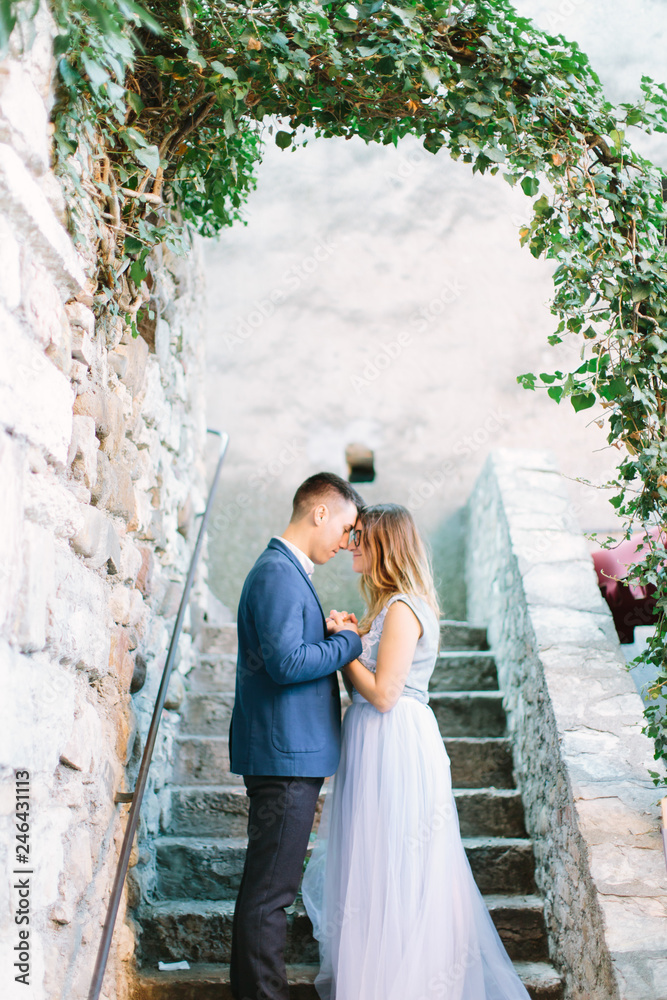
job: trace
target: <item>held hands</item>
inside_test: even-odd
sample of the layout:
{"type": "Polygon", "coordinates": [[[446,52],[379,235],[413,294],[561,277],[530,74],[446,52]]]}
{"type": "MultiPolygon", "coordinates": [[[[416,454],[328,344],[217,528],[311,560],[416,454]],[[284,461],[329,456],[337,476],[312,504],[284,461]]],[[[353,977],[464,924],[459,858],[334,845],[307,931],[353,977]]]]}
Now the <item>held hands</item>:
{"type": "Polygon", "coordinates": [[[333,609],[326,621],[327,631],[330,636],[344,630],[349,630],[358,635],[358,621],[356,615],[352,613],[339,612],[333,609]]]}

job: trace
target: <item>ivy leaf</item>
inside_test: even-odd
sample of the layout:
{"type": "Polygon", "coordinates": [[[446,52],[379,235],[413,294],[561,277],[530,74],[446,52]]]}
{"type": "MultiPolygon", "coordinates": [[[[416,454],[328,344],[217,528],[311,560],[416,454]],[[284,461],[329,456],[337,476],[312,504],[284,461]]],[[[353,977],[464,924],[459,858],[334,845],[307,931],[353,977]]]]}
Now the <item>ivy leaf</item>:
{"type": "Polygon", "coordinates": [[[340,31],[346,33],[352,33],[357,31],[359,26],[358,26],[357,22],[349,18],[337,18],[334,22],[334,26],[340,31]]]}
{"type": "Polygon", "coordinates": [[[292,142],[292,134],[288,132],[282,130],[277,132],[275,138],[275,142],[281,149],[285,149],[291,146],[292,142]]]}
{"type": "Polygon", "coordinates": [[[124,243],[124,249],[126,254],[130,254],[140,252],[144,247],[143,243],[131,235],[126,235],[124,243]]]}
{"type": "Polygon", "coordinates": [[[495,146],[491,146],[483,149],[483,155],[493,162],[498,163],[504,163],[506,159],[504,152],[495,146]]]}
{"type": "Polygon", "coordinates": [[[130,150],[135,150],[139,148],[144,148],[149,145],[145,137],[136,129],[132,127],[128,127],[119,133],[130,150]]]}
{"type": "Polygon", "coordinates": [[[539,190],[539,181],[534,177],[526,177],[521,180],[521,186],[525,194],[530,197],[535,196],[539,190]]]}
{"type": "Polygon", "coordinates": [[[596,401],[596,397],[595,393],[590,392],[588,393],[576,393],[571,396],[571,402],[576,412],[592,407],[596,401]]]}
{"type": "Polygon", "coordinates": [[[160,155],[157,145],[152,145],[135,151],[135,158],[143,165],[155,175],[160,165],[160,155]]]}
{"type": "Polygon", "coordinates": [[[563,394],[563,386],[550,386],[547,390],[547,394],[559,404],[563,394]]]}
{"type": "Polygon", "coordinates": [[[210,64],[211,68],[225,78],[234,81],[238,79],[237,73],[234,68],[223,64],[217,60],[213,60],[210,64]]]}
{"type": "Polygon", "coordinates": [[[486,105],[481,105],[476,102],[470,102],[465,106],[466,110],[478,117],[489,117],[493,114],[493,110],[486,105]]]}
{"type": "Polygon", "coordinates": [[[125,95],[127,102],[138,116],[144,109],[145,105],[139,94],[132,91],[126,91],[125,95]]]}
{"type": "Polygon", "coordinates": [[[648,285],[638,284],[633,287],[632,296],[632,301],[636,303],[644,300],[648,298],[652,288],[648,285]]]}
{"type": "Polygon", "coordinates": [[[90,81],[92,87],[97,90],[109,81],[109,75],[100,64],[92,59],[83,51],[81,55],[81,60],[90,81]]]}

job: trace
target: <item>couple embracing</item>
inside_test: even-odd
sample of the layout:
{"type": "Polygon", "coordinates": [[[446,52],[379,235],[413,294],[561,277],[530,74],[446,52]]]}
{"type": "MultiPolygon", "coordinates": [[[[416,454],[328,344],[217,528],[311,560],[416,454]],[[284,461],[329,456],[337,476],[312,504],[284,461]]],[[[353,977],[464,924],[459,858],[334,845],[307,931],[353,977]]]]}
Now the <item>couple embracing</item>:
{"type": "Polygon", "coordinates": [[[245,580],[238,612],[239,646],[235,702],[230,729],[231,772],[242,774],[249,800],[248,848],[234,915],[230,977],[234,1000],[288,1000],[285,964],[286,909],[297,895],[323,778],[334,774],[302,885],[303,900],[320,947],[320,969],[314,985],[323,1000],[528,1000],[528,993],[515,972],[475,882],[461,840],[447,753],[428,699],[428,684],[439,650],[439,611],[429,559],[408,509],[391,503],[367,507],[350,484],[332,473],[320,473],[307,479],[295,493],[292,517],[283,535],[272,538],[245,580]],[[342,548],[350,551],[367,606],[363,618],[333,610],[326,619],[311,580],[315,565],[327,562],[342,548]],[[352,700],[341,727],[339,669],[352,700]]]}

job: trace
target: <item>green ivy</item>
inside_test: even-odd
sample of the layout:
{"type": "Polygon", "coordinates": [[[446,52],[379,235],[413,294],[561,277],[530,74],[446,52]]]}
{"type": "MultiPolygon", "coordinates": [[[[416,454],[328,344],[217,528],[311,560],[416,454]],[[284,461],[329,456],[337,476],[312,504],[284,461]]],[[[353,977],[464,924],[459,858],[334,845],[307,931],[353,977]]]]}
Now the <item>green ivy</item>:
{"type": "MultiPolygon", "coordinates": [[[[628,130],[667,131],[667,88],[643,77],[641,101],[614,106],[606,99],[597,76],[576,44],[537,29],[505,0],[395,0],[353,4],[312,0],[157,0],[139,6],[131,0],[51,0],[60,32],[56,42],[61,90],[55,114],[58,171],[73,191],[73,228],[77,225],[76,202],[94,203],[100,241],[99,308],[115,308],[120,298],[132,318],[147,295],[145,263],[149,249],[161,240],[182,253],[192,228],[210,237],[239,218],[254,179],[269,115],[281,122],[273,141],[286,149],[301,142],[304,128],[324,137],[357,135],[369,142],[394,143],[407,134],[419,136],[433,154],[443,147],[481,173],[499,173],[532,200],[532,217],[519,236],[533,255],[555,260],[553,311],[558,323],[549,343],[581,337],[580,366],[574,371],[519,375],[517,381],[579,411],[601,402],[610,444],[620,450],[613,505],[626,522],[627,534],[663,523],[667,496],[665,377],[667,362],[667,185],[664,173],[632,148],[628,130]],[[76,167],[82,137],[95,150],[97,167],[92,192],[76,167]]],[[[658,668],[644,731],[655,740],[656,758],[667,758],[667,721],[658,696],[667,691],[667,577],[664,546],[647,537],[651,552],[632,572],[635,583],[655,584],[659,622],[645,659],[658,668]]],[[[10,0],[0,0],[0,45],[6,45],[16,11],[10,0]]]]}

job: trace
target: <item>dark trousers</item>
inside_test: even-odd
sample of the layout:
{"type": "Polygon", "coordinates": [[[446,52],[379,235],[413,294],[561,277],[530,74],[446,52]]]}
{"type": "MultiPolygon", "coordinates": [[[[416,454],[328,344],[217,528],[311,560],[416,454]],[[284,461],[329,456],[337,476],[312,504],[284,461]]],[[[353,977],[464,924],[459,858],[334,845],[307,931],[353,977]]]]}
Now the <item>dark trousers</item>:
{"type": "Polygon", "coordinates": [[[324,778],[247,775],[244,780],[249,799],[248,844],[243,874],[236,902],[233,922],[230,975],[232,994],[235,1000],[289,1000],[284,954],[286,941],[286,907],[294,902],[299,886],[318,797],[324,778]]]}

